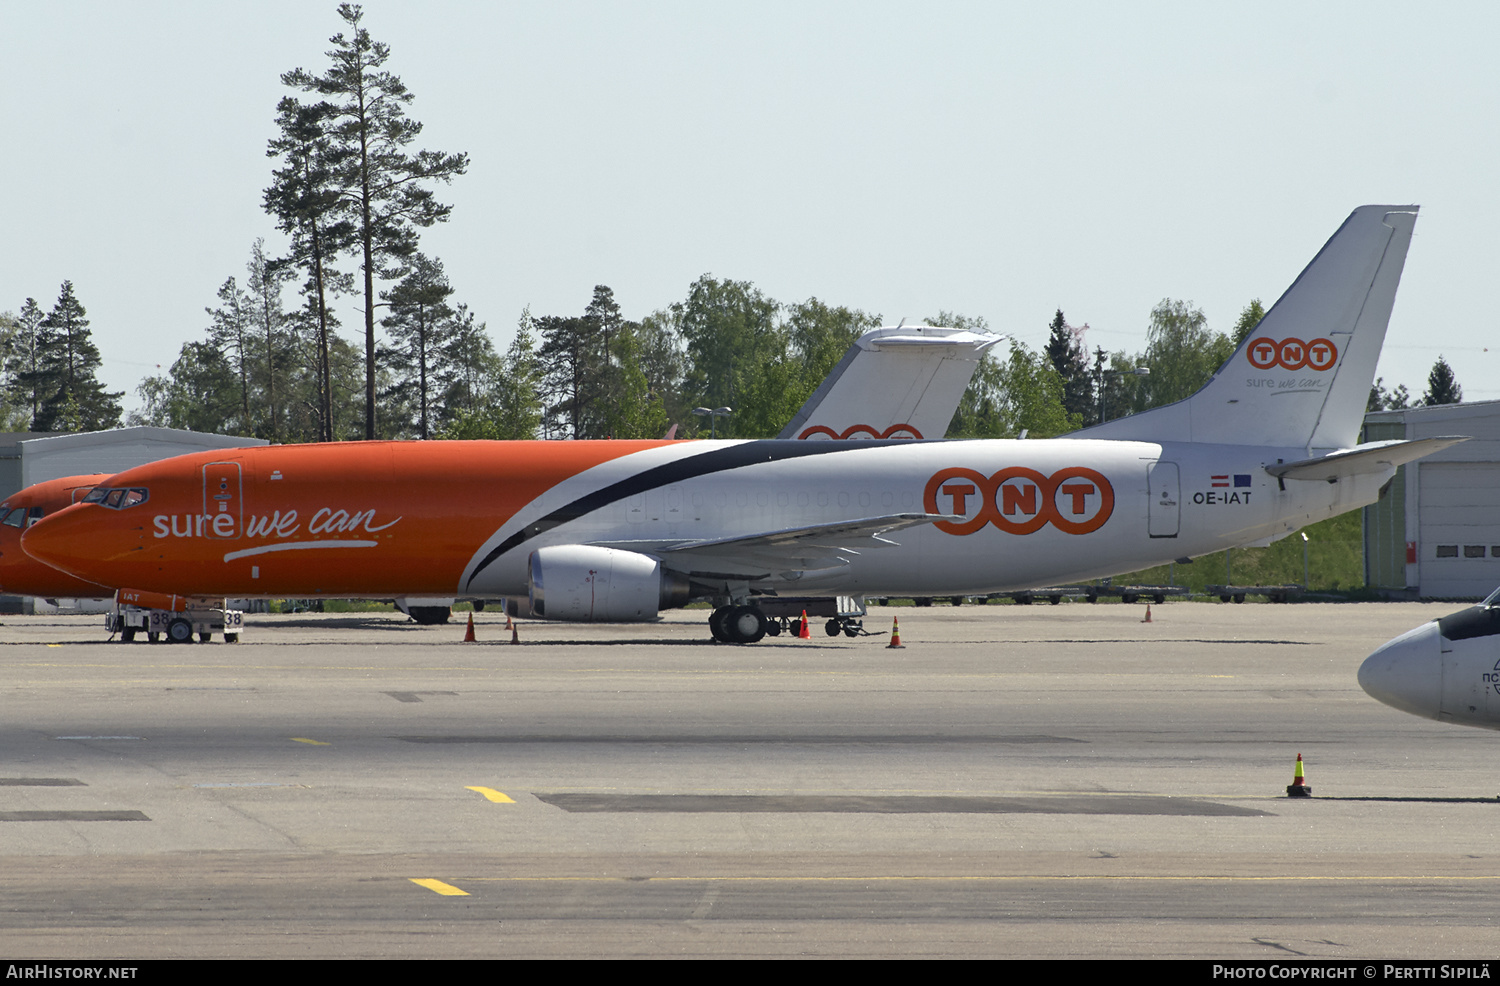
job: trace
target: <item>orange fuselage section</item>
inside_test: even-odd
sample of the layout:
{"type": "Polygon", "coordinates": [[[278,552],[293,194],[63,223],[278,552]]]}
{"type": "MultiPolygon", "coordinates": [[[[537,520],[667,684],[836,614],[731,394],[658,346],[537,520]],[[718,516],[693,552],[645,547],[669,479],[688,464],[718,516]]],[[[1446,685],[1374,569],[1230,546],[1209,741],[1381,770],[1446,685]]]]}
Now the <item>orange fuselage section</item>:
{"type": "Polygon", "coordinates": [[[578,473],[621,456],[671,442],[606,441],[602,442],[380,442],[256,447],[191,454],[137,467],[109,479],[108,487],[130,491],[128,496],[77,505],[35,525],[24,538],[27,553],[79,577],[141,590],[211,596],[455,594],[468,561],[503,522],[532,500],[578,473]]]}

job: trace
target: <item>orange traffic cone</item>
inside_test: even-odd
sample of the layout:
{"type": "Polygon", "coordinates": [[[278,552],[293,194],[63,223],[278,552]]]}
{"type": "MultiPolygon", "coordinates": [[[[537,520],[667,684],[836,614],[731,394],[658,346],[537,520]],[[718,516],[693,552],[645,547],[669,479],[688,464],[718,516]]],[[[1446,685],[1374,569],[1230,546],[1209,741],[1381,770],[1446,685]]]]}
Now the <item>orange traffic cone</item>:
{"type": "Polygon", "coordinates": [[[1145,618],[1140,622],[1145,623],[1153,623],[1151,612],[1151,606],[1148,602],[1145,618]]]}
{"type": "Polygon", "coordinates": [[[810,639],[810,630],[806,612],[804,608],[801,616],[798,633],[799,639],[810,639]]]}
{"type": "Polygon", "coordinates": [[[1312,788],[1305,783],[1303,760],[1300,752],[1297,756],[1293,783],[1286,788],[1287,797],[1312,797],[1312,788]]]}
{"type": "Polygon", "coordinates": [[[901,641],[899,627],[899,619],[893,616],[893,628],[891,632],[891,638],[889,643],[887,649],[904,649],[904,645],[901,641]]]}
{"type": "Polygon", "coordinates": [[[513,629],[513,625],[512,620],[509,614],[507,612],[506,619],[505,629],[513,629]]]}
{"type": "Polygon", "coordinates": [[[476,642],[476,638],[475,634],[473,616],[471,611],[468,617],[467,627],[464,638],[464,642],[476,642]]]}

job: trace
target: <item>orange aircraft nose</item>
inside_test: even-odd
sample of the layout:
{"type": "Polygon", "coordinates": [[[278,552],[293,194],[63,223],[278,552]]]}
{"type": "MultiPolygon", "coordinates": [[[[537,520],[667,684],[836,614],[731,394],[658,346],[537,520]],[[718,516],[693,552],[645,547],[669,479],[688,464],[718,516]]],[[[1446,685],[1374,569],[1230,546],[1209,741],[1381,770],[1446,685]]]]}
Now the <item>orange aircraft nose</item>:
{"type": "Polygon", "coordinates": [[[140,549],[140,531],[121,530],[120,513],[94,504],[79,504],[42,518],[25,531],[21,538],[21,549],[35,561],[90,582],[98,583],[111,564],[134,549],[140,549]]]}

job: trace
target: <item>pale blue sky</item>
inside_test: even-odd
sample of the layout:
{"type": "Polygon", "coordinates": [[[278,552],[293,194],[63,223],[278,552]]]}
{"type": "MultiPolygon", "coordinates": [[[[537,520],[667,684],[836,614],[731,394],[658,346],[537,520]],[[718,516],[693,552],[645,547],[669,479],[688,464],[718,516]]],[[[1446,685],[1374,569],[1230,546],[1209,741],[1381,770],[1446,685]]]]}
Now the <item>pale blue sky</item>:
{"type": "MultiPolygon", "coordinates": [[[[442,259],[457,290],[504,347],[524,304],[537,315],[580,313],[596,283],[610,284],[629,318],[678,301],[701,273],[751,281],[778,301],[821,300],[913,321],[943,309],[985,316],[993,328],[1041,346],[1054,309],[1091,326],[1089,346],[1140,350],[1151,306],[1164,297],[1192,300],[1224,331],[1253,296],[1271,304],[1357,204],[1418,202],[1422,208],[1379,373],[1419,393],[1439,351],[1452,361],[1468,399],[1500,399],[1492,294],[1500,253],[1496,160],[1500,158],[1500,8],[1493,4],[1261,4],[1239,11],[1212,4],[806,3],[400,3],[366,2],[364,26],[394,49],[389,65],[413,90],[426,148],[470,153],[471,171],[440,195],[455,206],[452,221],[423,235],[423,250],[442,259]]],[[[343,28],[332,3],[0,3],[0,173],[5,191],[0,239],[0,310],[16,311],[29,295],[48,308],[68,278],[87,307],[110,387],[129,392],[201,334],[218,285],[242,271],[255,237],[282,244],[260,204],[281,71],[324,68],[328,36],[343,28]]],[[[360,318],[346,299],[346,333],[360,318]]]]}

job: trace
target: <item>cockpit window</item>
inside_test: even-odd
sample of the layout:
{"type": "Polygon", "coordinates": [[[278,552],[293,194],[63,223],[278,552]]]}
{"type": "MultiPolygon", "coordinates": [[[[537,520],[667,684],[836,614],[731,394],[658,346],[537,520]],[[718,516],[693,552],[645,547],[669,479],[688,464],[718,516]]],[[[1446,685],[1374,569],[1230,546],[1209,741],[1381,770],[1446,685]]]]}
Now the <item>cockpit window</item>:
{"type": "Polygon", "coordinates": [[[121,488],[111,489],[104,487],[95,487],[81,502],[99,504],[115,509],[125,509],[146,502],[149,498],[149,488],[121,488]]]}
{"type": "Polygon", "coordinates": [[[1487,609],[1500,608],[1500,588],[1496,588],[1482,603],[1482,607],[1487,609]]]}
{"type": "Polygon", "coordinates": [[[40,520],[46,512],[42,506],[35,506],[30,509],[27,523],[27,527],[40,520]]]}
{"type": "Polygon", "coordinates": [[[23,525],[26,512],[26,508],[17,508],[7,512],[0,522],[7,526],[19,528],[23,525]]]}

